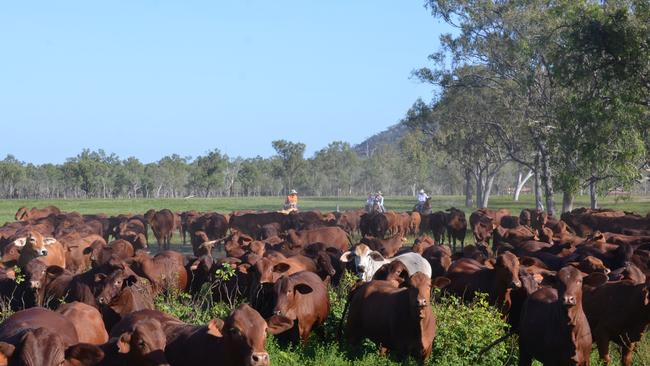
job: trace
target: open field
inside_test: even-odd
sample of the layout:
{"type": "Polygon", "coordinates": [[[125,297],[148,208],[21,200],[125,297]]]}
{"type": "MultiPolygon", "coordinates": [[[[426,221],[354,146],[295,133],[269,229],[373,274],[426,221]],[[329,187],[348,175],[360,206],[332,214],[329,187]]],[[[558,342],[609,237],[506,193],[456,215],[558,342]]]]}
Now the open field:
{"type": "MultiPolygon", "coordinates": [[[[179,199],[134,199],[42,200],[0,200],[0,222],[13,221],[15,213],[19,207],[24,206],[28,207],[54,205],[65,211],[76,211],[83,214],[96,213],[104,213],[108,215],[113,215],[121,213],[143,213],[151,208],[158,209],[166,208],[176,211],[192,210],[205,211],[214,211],[225,213],[235,210],[274,210],[281,209],[284,197],[224,197],[205,199],[201,198],[179,199]]],[[[299,203],[300,209],[318,209],[322,211],[330,211],[362,208],[365,202],[366,197],[301,197],[299,203]]],[[[650,197],[608,197],[601,200],[601,207],[631,211],[643,214],[650,212],[650,197]]],[[[490,201],[490,208],[507,208],[517,215],[521,209],[534,207],[533,195],[521,196],[520,201],[514,202],[510,196],[494,196],[490,201]]],[[[464,196],[433,196],[432,201],[433,210],[443,210],[453,206],[465,210],[468,214],[472,210],[464,208],[464,196]]],[[[385,197],[385,206],[387,210],[411,210],[416,201],[413,197],[385,197]]],[[[589,206],[588,196],[577,197],[574,207],[589,206]]],[[[561,209],[561,198],[558,194],[556,205],[561,209]]]]}

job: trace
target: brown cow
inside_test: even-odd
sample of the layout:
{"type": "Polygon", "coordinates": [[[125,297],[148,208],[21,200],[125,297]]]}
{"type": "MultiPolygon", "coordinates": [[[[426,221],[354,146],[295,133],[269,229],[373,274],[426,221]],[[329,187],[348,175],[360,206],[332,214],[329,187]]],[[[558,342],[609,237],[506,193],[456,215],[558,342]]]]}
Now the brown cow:
{"type": "Polygon", "coordinates": [[[290,247],[301,248],[305,247],[313,243],[323,243],[331,246],[343,251],[347,250],[349,247],[349,243],[348,234],[342,229],[338,227],[323,227],[310,230],[294,231],[296,230],[290,229],[287,233],[287,243],[289,243],[290,247]]]}
{"type": "Polygon", "coordinates": [[[422,216],[419,212],[415,211],[411,212],[410,211],[410,215],[409,228],[408,233],[414,235],[418,235],[420,231],[422,220],[422,216]]]}
{"type": "Polygon", "coordinates": [[[66,267],[66,256],[64,247],[60,242],[53,238],[49,237],[45,237],[36,231],[30,231],[26,237],[18,239],[13,243],[16,247],[20,248],[20,255],[18,259],[18,265],[21,267],[25,266],[30,260],[37,258],[48,265],[57,265],[64,268],[66,267]]]}
{"type": "Polygon", "coordinates": [[[134,249],[146,249],[148,245],[147,236],[147,226],[144,220],[139,218],[134,217],[123,221],[119,224],[117,228],[118,232],[116,239],[123,239],[129,242],[133,245],[134,249]]]}
{"type": "Polygon", "coordinates": [[[181,291],[186,290],[188,282],[188,275],[185,268],[186,260],[181,253],[173,251],[163,251],[153,257],[143,252],[138,253],[131,261],[131,267],[136,274],[149,280],[156,292],[174,289],[181,291]]]}
{"type": "Polygon", "coordinates": [[[106,243],[102,235],[92,234],[86,236],[74,235],[77,233],[72,233],[58,239],[66,250],[66,269],[67,269],[74,273],[80,273],[85,271],[91,267],[91,256],[87,250],[93,243],[97,243],[97,245],[105,245],[106,243]]]}
{"type": "Polygon", "coordinates": [[[127,315],[113,328],[111,341],[101,347],[106,355],[98,366],[144,365],[142,366],[164,366],[169,365],[165,356],[166,336],[160,321],[154,318],[141,317],[140,314],[148,314],[149,310],[141,310],[127,315]]]}
{"type": "Polygon", "coordinates": [[[621,347],[622,365],[632,366],[634,351],[637,344],[643,337],[643,333],[650,322],[650,298],[648,285],[644,283],[639,284],[629,280],[614,282],[609,282],[595,288],[584,286],[583,303],[584,311],[588,319],[592,335],[597,346],[601,359],[608,365],[611,361],[609,354],[609,344],[611,340],[621,347]]]}
{"type": "MultiPolygon", "coordinates": [[[[568,266],[561,269],[556,276],[556,288],[541,288],[530,295],[524,303],[520,318],[519,343],[519,366],[530,366],[534,357],[545,365],[567,365],[588,366],[592,342],[592,337],[588,321],[583,310],[582,297],[583,274],[573,267],[568,266]]],[[[593,274],[595,280],[603,281],[604,274],[593,274]]]]}
{"type": "Polygon", "coordinates": [[[299,339],[306,342],[313,328],[321,324],[326,320],[329,310],[330,304],[326,287],[322,280],[315,274],[311,272],[303,271],[279,279],[274,286],[274,290],[275,306],[273,312],[274,316],[269,320],[269,324],[275,324],[276,320],[272,318],[281,317],[286,319],[280,323],[285,323],[287,319],[296,326],[288,330],[282,329],[282,332],[275,332],[275,328],[271,327],[272,332],[295,342],[299,339]]]}
{"type": "MultiPolygon", "coordinates": [[[[175,366],[190,366],[214,364],[226,366],[237,366],[241,365],[256,366],[266,366],[270,364],[269,356],[265,349],[265,345],[267,325],[263,318],[248,305],[241,305],[236,309],[224,320],[214,319],[205,326],[195,326],[186,324],[171,316],[159,311],[141,311],[130,315],[131,323],[144,319],[155,319],[161,324],[166,336],[165,356],[169,363],[175,366]]],[[[122,327],[116,327],[111,331],[111,335],[122,334],[126,328],[122,327]]]]}
{"type": "Polygon", "coordinates": [[[436,243],[444,244],[445,235],[449,214],[443,211],[438,211],[428,215],[429,223],[429,227],[433,234],[436,243]]]}
{"type": "Polygon", "coordinates": [[[6,365],[45,366],[74,365],[95,365],[103,356],[103,352],[97,346],[79,343],[78,336],[72,323],[60,314],[49,310],[37,307],[17,312],[5,320],[0,326],[0,362],[6,365]]]}
{"type": "Polygon", "coordinates": [[[167,209],[164,209],[159,211],[155,211],[151,213],[148,220],[158,244],[159,252],[161,249],[161,244],[163,250],[169,250],[172,236],[175,229],[175,216],[173,212],[167,209]]]}
{"type": "Polygon", "coordinates": [[[383,239],[367,236],[361,239],[360,243],[365,244],[373,250],[380,252],[385,258],[390,258],[394,256],[399,251],[402,246],[406,242],[405,238],[398,235],[387,239],[383,239]]]}
{"type": "Polygon", "coordinates": [[[348,297],[349,311],[346,327],[347,338],[352,345],[358,346],[363,338],[368,338],[396,356],[401,357],[412,355],[423,361],[430,356],[436,331],[436,322],[430,302],[431,294],[431,279],[419,271],[409,278],[408,288],[396,288],[394,281],[372,281],[364,284],[352,291],[348,297]]]}
{"type": "Polygon", "coordinates": [[[517,288],[521,287],[521,282],[518,277],[519,273],[519,261],[517,257],[509,251],[498,256],[494,268],[487,267],[472,259],[466,258],[462,258],[452,263],[446,275],[452,282],[448,285],[446,289],[455,295],[463,297],[469,300],[473,299],[475,292],[481,292],[488,293],[490,303],[496,305],[505,315],[509,310],[509,290],[513,288],[517,288]]]}
{"type": "Polygon", "coordinates": [[[73,302],[61,305],[56,311],[70,321],[74,326],[78,336],[80,343],[87,343],[95,345],[101,345],[108,341],[108,334],[106,330],[100,313],[95,307],[79,302],[73,302]]]}
{"type": "Polygon", "coordinates": [[[84,254],[89,255],[93,267],[102,266],[112,259],[122,260],[126,260],[134,256],[134,249],[132,244],[126,240],[118,239],[106,245],[99,242],[95,242],[85,249],[84,254]]]}
{"type": "Polygon", "coordinates": [[[48,206],[41,209],[35,208],[35,207],[30,210],[27,209],[27,207],[23,207],[19,208],[15,215],[15,219],[18,221],[25,220],[35,220],[41,218],[45,218],[51,215],[58,215],[61,213],[60,209],[54,206],[48,206]]]}

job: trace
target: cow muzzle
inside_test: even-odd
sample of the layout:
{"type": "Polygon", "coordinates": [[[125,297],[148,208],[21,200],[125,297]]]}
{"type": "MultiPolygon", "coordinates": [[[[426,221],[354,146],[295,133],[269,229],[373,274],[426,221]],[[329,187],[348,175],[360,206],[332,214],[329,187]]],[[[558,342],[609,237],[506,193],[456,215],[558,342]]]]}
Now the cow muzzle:
{"type": "Polygon", "coordinates": [[[564,296],[564,300],[563,302],[565,306],[575,306],[577,303],[575,296],[566,295],[564,296]]]}
{"type": "Polygon", "coordinates": [[[521,281],[517,279],[518,280],[513,280],[510,285],[510,288],[521,288],[521,281]]]}
{"type": "Polygon", "coordinates": [[[48,252],[46,249],[43,249],[38,252],[39,256],[47,256],[48,252]]]}
{"type": "Polygon", "coordinates": [[[255,352],[251,354],[251,355],[249,363],[250,366],[267,366],[271,363],[270,362],[269,356],[267,352],[255,352]]]}
{"type": "Polygon", "coordinates": [[[40,289],[41,285],[41,282],[39,281],[30,281],[30,287],[33,289],[40,289]]]}

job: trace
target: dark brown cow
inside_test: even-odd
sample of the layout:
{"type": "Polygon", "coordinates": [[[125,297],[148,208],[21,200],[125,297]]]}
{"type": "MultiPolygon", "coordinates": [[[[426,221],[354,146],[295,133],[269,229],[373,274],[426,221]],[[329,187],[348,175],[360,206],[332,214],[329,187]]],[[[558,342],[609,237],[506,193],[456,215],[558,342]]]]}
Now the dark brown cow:
{"type": "Polygon", "coordinates": [[[394,261],[384,265],[377,270],[373,276],[371,280],[394,281],[395,287],[399,287],[403,285],[408,283],[409,277],[408,269],[402,262],[398,261],[394,261]]]}
{"type": "Polygon", "coordinates": [[[446,245],[440,245],[438,246],[432,246],[425,249],[422,255],[430,264],[432,269],[432,278],[442,276],[446,273],[452,262],[452,256],[451,249],[446,245]]]}
{"type": "Polygon", "coordinates": [[[428,215],[429,221],[429,227],[432,232],[434,238],[436,243],[444,244],[444,242],[447,226],[449,214],[443,211],[438,211],[428,215]]]}
{"type": "MultiPolygon", "coordinates": [[[[407,242],[405,238],[398,235],[387,239],[382,239],[369,236],[363,237],[360,242],[361,243],[365,244],[373,250],[380,252],[385,258],[390,258],[394,256],[400,249],[405,242],[407,242]]],[[[343,250],[347,250],[347,248],[343,250]]]]}
{"type": "Polygon", "coordinates": [[[173,251],[163,251],[152,257],[145,253],[140,253],[133,258],[131,262],[131,267],[136,274],[147,279],[152,283],[153,287],[156,292],[174,289],[181,291],[186,290],[188,282],[188,275],[185,268],[186,260],[181,253],[173,251]]]}
{"type": "Polygon", "coordinates": [[[58,313],[42,308],[32,308],[17,312],[0,324],[0,361],[10,365],[40,366],[79,365],[93,365],[101,359],[103,352],[97,346],[86,344],[80,344],[73,324],[67,319],[58,313]]]}
{"type": "MultiPolygon", "coordinates": [[[[539,289],[529,296],[524,303],[520,319],[519,342],[519,365],[530,366],[534,357],[545,365],[567,365],[588,366],[592,342],[592,337],[588,321],[583,310],[582,299],[583,274],[572,266],[561,268],[556,277],[556,288],[547,287],[539,289]]],[[[604,277],[601,273],[590,276],[600,276],[604,277]]]]}
{"type": "Polygon", "coordinates": [[[350,293],[348,298],[349,310],[346,326],[346,332],[349,342],[354,346],[358,346],[364,338],[368,338],[389,351],[399,358],[411,355],[422,361],[429,357],[436,331],[436,322],[430,302],[431,294],[431,279],[418,271],[408,279],[408,288],[396,288],[394,281],[372,281],[362,285],[350,293]]]}
{"type": "Polygon", "coordinates": [[[343,251],[347,250],[349,247],[349,243],[348,234],[342,229],[338,227],[324,227],[315,229],[299,231],[289,230],[287,234],[287,241],[292,248],[302,248],[313,243],[324,243],[343,251]]]}
{"type": "MultiPolygon", "coordinates": [[[[248,305],[241,305],[224,320],[214,319],[205,326],[195,326],[186,324],[171,316],[159,311],[141,311],[129,315],[130,324],[145,319],[155,319],[161,324],[166,336],[165,354],[169,363],[175,366],[215,365],[232,366],[268,366],[270,362],[268,354],[265,350],[265,345],[267,325],[263,318],[248,305]]],[[[124,326],[116,327],[111,331],[111,335],[121,334],[128,329],[124,326]]]]}
{"type": "Polygon", "coordinates": [[[116,239],[123,239],[129,242],[133,245],[134,249],[146,249],[148,245],[147,236],[147,226],[144,220],[139,218],[132,218],[125,221],[121,222],[117,228],[118,232],[116,239]]]}
{"type": "Polygon", "coordinates": [[[91,266],[91,256],[87,250],[93,243],[97,243],[99,245],[105,245],[106,243],[102,235],[94,234],[83,236],[73,233],[72,233],[58,239],[66,250],[66,260],[65,265],[67,269],[74,273],[80,273],[88,270],[91,266]]]}
{"type": "Polygon", "coordinates": [[[102,243],[96,242],[92,243],[90,247],[86,248],[84,254],[90,255],[90,259],[93,266],[94,267],[102,266],[112,259],[122,260],[126,260],[134,256],[135,251],[132,244],[126,240],[118,239],[106,245],[102,243]]]}
{"type": "Polygon", "coordinates": [[[164,330],[160,321],[154,318],[139,315],[148,314],[150,310],[141,310],[125,316],[119,323],[113,327],[111,341],[101,347],[106,355],[98,366],[144,365],[142,366],[164,366],[169,365],[165,356],[166,338],[164,330]]]}
{"type": "Polygon", "coordinates": [[[481,292],[488,293],[490,303],[496,305],[505,315],[509,310],[509,290],[513,288],[518,288],[522,286],[518,276],[519,272],[519,260],[514,254],[507,252],[498,256],[494,268],[489,268],[472,259],[466,258],[459,259],[451,264],[446,275],[452,281],[446,289],[456,295],[469,300],[473,299],[475,292],[481,292]]]}
{"type": "Polygon", "coordinates": [[[150,219],[148,220],[158,244],[159,252],[161,249],[169,250],[172,236],[175,229],[175,216],[173,212],[167,209],[164,209],[159,211],[155,211],[150,214],[150,219]]]}
{"type": "Polygon", "coordinates": [[[346,232],[351,234],[359,231],[360,219],[363,211],[358,210],[356,211],[347,211],[342,213],[337,220],[337,225],[346,231],[346,232]]]}
{"type": "Polygon", "coordinates": [[[640,284],[630,280],[606,283],[601,286],[594,288],[586,285],[583,290],[583,307],[591,328],[591,332],[598,349],[601,359],[608,364],[612,361],[609,355],[609,344],[611,340],[621,347],[622,365],[629,366],[633,365],[633,356],[636,345],[643,338],[643,334],[650,321],[650,298],[648,285],[644,283],[640,284]]]}
{"type": "MultiPolygon", "coordinates": [[[[287,319],[295,325],[292,329],[277,333],[281,338],[284,337],[297,343],[299,337],[303,342],[307,340],[313,328],[321,324],[326,320],[329,310],[330,305],[326,287],[322,280],[315,274],[311,272],[303,271],[279,279],[274,286],[274,290],[275,306],[273,311],[274,317],[279,317],[286,318],[281,323],[285,324],[287,319]]],[[[276,320],[272,318],[268,323],[275,324],[276,320]]],[[[273,326],[272,331],[276,333],[273,326]]]]}
{"type": "Polygon", "coordinates": [[[447,225],[446,229],[448,238],[449,245],[452,245],[454,253],[456,250],[456,242],[457,240],[461,242],[461,252],[464,247],[464,242],[467,229],[467,222],[465,217],[465,213],[461,210],[451,207],[453,208],[448,209],[447,220],[447,225]]]}
{"type": "Polygon", "coordinates": [[[118,269],[107,275],[101,273],[96,275],[98,284],[96,284],[97,302],[99,304],[106,329],[110,329],[126,315],[132,312],[145,309],[153,309],[153,291],[149,283],[145,280],[136,276],[129,270],[118,269]]]}
{"type": "Polygon", "coordinates": [[[61,305],[56,311],[70,321],[74,325],[80,343],[86,343],[96,345],[105,344],[108,340],[108,334],[106,330],[100,313],[95,307],[79,302],[74,302],[61,305]]]}

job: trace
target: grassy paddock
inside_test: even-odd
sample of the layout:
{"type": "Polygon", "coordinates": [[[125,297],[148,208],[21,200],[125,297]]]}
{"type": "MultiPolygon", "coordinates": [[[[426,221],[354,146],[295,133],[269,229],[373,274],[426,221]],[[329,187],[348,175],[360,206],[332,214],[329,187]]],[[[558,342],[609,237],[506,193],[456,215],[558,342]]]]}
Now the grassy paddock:
{"type": "MultiPolygon", "coordinates": [[[[34,207],[41,207],[49,205],[54,205],[65,211],[76,211],[83,214],[92,213],[104,213],[110,215],[122,213],[142,213],[152,208],[159,209],[166,208],[176,211],[190,210],[228,212],[235,210],[257,209],[262,210],[275,210],[280,209],[283,203],[283,197],[221,197],[223,198],[157,199],[118,199],[32,200],[0,200],[0,222],[13,221],[15,213],[20,206],[34,207]]],[[[318,209],[325,211],[341,210],[362,208],[365,203],[365,197],[301,197],[300,202],[301,209],[318,209]]],[[[607,197],[601,200],[601,207],[620,209],[644,214],[650,211],[650,196],[646,197],[607,197]]],[[[517,214],[521,209],[534,207],[533,195],[521,196],[520,202],[514,202],[510,196],[495,196],[490,201],[490,208],[508,208],[517,214]]],[[[432,200],[433,210],[443,210],[453,206],[464,209],[467,213],[472,210],[464,208],[464,196],[434,196],[432,200]]],[[[415,202],[414,197],[386,197],[385,205],[388,210],[411,210],[415,202]]],[[[575,207],[589,206],[589,197],[581,196],[576,199],[575,207]]],[[[561,207],[561,198],[558,194],[557,207],[561,207]]]]}

